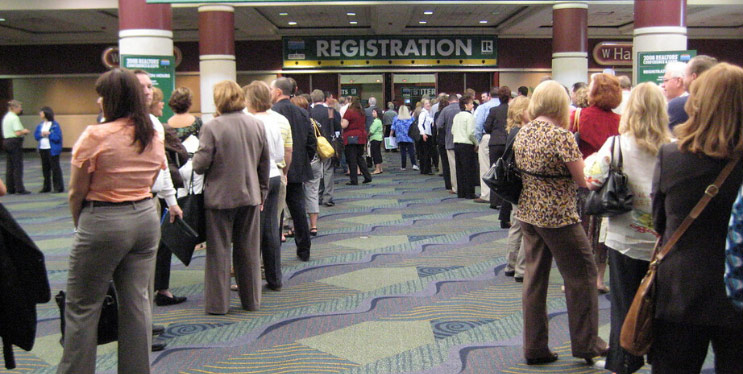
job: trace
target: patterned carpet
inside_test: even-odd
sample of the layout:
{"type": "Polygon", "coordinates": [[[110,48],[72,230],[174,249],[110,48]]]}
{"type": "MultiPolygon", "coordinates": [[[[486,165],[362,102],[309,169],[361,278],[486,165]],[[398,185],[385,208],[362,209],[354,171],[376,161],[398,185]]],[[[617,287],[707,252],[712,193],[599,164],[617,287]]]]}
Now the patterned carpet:
{"type": "MultiPolygon", "coordinates": [[[[558,271],[553,269],[547,302],[551,319],[550,346],[560,354],[560,360],[550,365],[526,366],[522,357],[521,284],[504,275],[506,230],[499,229],[496,210],[446,193],[440,176],[424,176],[413,170],[400,171],[398,153],[385,154],[387,169],[369,185],[345,186],[346,177],[336,177],[336,207],[320,209],[319,235],[312,240],[312,256],[309,262],[298,261],[292,239],[282,246],[284,286],[281,292],[265,291],[260,312],[243,311],[234,292],[230,313],[222,317],[204,314],[203,285],[204,251],[197,251],[191,266],[185,267],[174,258],[171,284],[174,294],[188,296],[188,302],[172,307],[155,307],[154,322],[165,325],[166,351],[151,354],[153,373],[598,373],[603,371],[587,367],[582,360],[570,357],[565,300],[558,271]]],[[[44,251],[53,293],[65,288],[68,254],[72,241],[72,225],[65,194],[36,194],[41,187],[40,162],[34,154],[25,154],[26,184],[32,195],[2,197],[2,202],[44,251]]],[[[39,325],[35,347],[31,352],[17,351],[18,373],[53,373],[62,353],[59,343],[59,312],[52,302],[39,306],[39,325]]],[[[116,372],[116,342],[98,347],[98,373],[116,372]]],[[[608,340],[608,299],[600,297],[601,335],[608,340]]],[[[64,154],[63,169],[68,178],[69,154],[64,154]]]]}

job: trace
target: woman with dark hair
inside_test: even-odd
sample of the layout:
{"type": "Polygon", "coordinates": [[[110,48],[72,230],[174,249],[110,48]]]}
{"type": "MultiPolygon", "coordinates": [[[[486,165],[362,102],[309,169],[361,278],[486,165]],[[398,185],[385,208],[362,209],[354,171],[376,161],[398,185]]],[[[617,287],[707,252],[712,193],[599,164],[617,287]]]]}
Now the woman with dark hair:
{"type": "Polygon", "coordinates": [[[60,125],[54,118],[54,112],[50,107],[46,106],[41,108],[39,114],[42,120],[37,126],[34,134],[35,138],[39,143],[38,148],[41,157],[43,178],[44,178],[43,187],[39,192],[44,193],[51,192],[52,180],[54,185],[54,191],[58,193],[64,192],[64,184],[61,167],[60,168],[59,157],[62,151],[62,133],[60,125]]]}
{"type": "Polygon", "coordinates": [[[365,113],[357,96],[353,98],[350,105],[344,114],[341,122],[341,126],[344,131],[342,135],[345,148],[346,159],[348,163],[350,175],[350,182],[345,183],[348,185],[358,185],[357,167],[360,169],[364,177],[363,183],[370,183],[372,179],[363,156],[364,147],[367,141],[367,135],[365,127],[366,121],[365,113]]]}
{"type": "Polygon", "coordinates": [[[143,92],[138,79],[128,70],[116,68],[102,75],[96,82],[96,90],[102,99],[105,123],[88,126],[74,145],[72,154],[69,205],[76,230],[74,242],[70,257],[65,314],[64,352],[57,373],[95,373],[98,318],[112,278],[118,298],[118,371],[124,373],[150,373],[149,354],[151,346],[151,308],[148,289],[150,284],[160,232],[158,215],[151,193],[151,187],[160,170],[166,167],[163,143],[156,134],[148,115],[143,92]]]}
{"type": "MultiPolygon", "coordinates": [[[[612,111],[622,102],[622,94],[618,79],[612,75],[603,73],[593,74],[588,90],[588,99],[589,107],[580,110],[576,109],[570,116],[570,131],[579,133],[579,140],[578,145],[584,160],[589,156],[597,152],[609,137],[619,135],[619,128],[620,116],[612,111]]],[[[589,190],[582,187],[578,192],[579,199],[578,204],[582,224],[585,229],[594,252],[597,269],[596,283],[600,293],[606,293],[610,290],[604,283],[605,274],[607,265],[607,247],[599,239],[602,221],[601,217],[584,215],[582,209],[589,190]]]]}
{"type": "MultiPolygon", "coordinates": [[[[739,160],[707,206],[658,265],[655,292],[654,338],[650,351],[653,373],[700,373],[711,342],[714,353],[715,373],[740,373],[743,366],[743,345],[739,342],[743,333],[743,310],[736,309],[726,294],[724,278],[726,238],[732,207],[743,179],[743,166],[739,160]]],[[[725,63],[719,63],[702,74],[691,84],[689,98],[685,105],[689,118],[685,123],[677,125],[673,130],[679,141],[663,145],[659,151],[652,184],[652,200],[653,222],[656,231],[666,243],[702,196],[713,190],[708,188],[727,164],[743,154],[743,68],[725,63]]]]}
{"type": "Polygon", "coordinates": [[[459,99],[460,112],[455,115],[452,126],[452,132],[454,140],[457,186],[457,194],[459,198],[474,199],[478,197],[475,193],[475,186],[479,184],[476,178],[479,176],[476,149],[477,142],[474,134],[475,126],[475,120],[472,112],[474,108],[474,100],[472,96],[466,95],[459,99]]]}
{"type": "Polygon", "coordinates": [[[186,87],[178,87],[171,95],[168,104],[175,114],[167,120],[167,125],[174,129],[180,140],[183,141],[192,135],[198,137],[202,124],[201,118],[190,114],[189,111],[192,105],[193,96],[190,90],[186,87]]]}

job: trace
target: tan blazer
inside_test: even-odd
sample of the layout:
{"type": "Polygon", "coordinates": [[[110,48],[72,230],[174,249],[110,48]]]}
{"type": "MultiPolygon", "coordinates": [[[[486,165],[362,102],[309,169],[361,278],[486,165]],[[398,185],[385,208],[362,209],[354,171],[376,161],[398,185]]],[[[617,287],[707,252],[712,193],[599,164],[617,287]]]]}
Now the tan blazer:
{"type": "Polygon", "coordinates": [[[256,206],[262,204],[268,193],[270,158],[269,148],[265,136],[264,126],[262,122],[239,111],[221,115],[205,124],[201,130],[199,147],[193,158],[193,168],[196,173],[205,175],[204,195],[206,209],[228,209],[246,206],[256,206]]]}

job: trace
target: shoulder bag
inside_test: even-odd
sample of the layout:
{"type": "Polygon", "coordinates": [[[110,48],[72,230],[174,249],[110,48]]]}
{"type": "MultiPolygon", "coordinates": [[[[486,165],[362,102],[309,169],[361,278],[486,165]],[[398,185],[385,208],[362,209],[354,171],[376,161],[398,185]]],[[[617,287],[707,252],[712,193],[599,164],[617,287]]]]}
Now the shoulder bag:
{"type": "Polygon", "coordinates": [[[717,177],[714,182],[706,188],[704,194],[670,238],[667,243],[663,243],[662,247],[659,251],[661,239],[656,242],[652,261],[650,263],[648,271],[641,283],[623,323],[620,336],[620,346],[633,355],[642,356],[649,351],[653,341],[653,322],[655,310],[655,280],[658,266],[663,259],[667,255],[696,218],[701,214],[712,198],[714,198],[740,158],[738,154],[734,159],[730,160],[717,177]]]}
{"type": "MultiPolygon", "coordinates": [[[[102,307],[98,323],[97,332],[97,345],[106,344],[118,340],[118,308],[117,295],[112,281],[109,285],[107,293],[103,301],[102,307]]],[[[60,344],[64,345],[65,323],[65,312],[66,292],[60,291],[55,297],[55,301],[60,311],[60,331],[61,333],[60,344]]]]}
{"type": "Polygon", "coordinates": [[[491,167],[483,176],[482,178],[485,183],[497,196],[510,203],[517,204],[523,186],[519,169],[516,167],[513,149],[514,137],[511,141],[507,143],[506,148],[503,154],[491,167]]]}
{"type": "Polygon", "coordinates": [[[172,224],[167,218],[167,213],[163,215],[163,219],[161,225],[161,241],[185,266],[189,266],[196,245],[206,241],[206,220],[203,193],[194,193],[194,172],[192,171],[189,185],[188,194],[177,199],[178,204],[183,212],[183,219],[177,219],[172,224]]]}
{"type": "Polygon", "coordinates": [[[420,131],[418,127],[418,118],[415,118],[414,120],[409,127],[407,135],[414,141],[412,142],[417,142],[420,140],[421,136],[420,131]]]}
{"type": "Polygon", "coordinates": [[[314,129],[317,140],[317,152],[320,158],[320,159],[324,160],[333,157],[335,154],[335,150],[328,140],[323,136],[322,136],[317,123],[314,119],[311,119],[314,129]]]}
{"type": "Polygon", "coordinates": [[[585,202],[584,209],[585,214],[607,217],[615,216],[621,214],[631,211],[633,206],[633,195],[629,187],[627,175],[622,172],[623,159],[621,148],[621,138],[616,136],[612,137],[611,154],[611,158],[608,175],[606,180],[599,190],[591,191],[585,202]],[[617,165],[614,164],[614,154],[615,152],[614,143],[617,138],[619,151],[617,165]]]}

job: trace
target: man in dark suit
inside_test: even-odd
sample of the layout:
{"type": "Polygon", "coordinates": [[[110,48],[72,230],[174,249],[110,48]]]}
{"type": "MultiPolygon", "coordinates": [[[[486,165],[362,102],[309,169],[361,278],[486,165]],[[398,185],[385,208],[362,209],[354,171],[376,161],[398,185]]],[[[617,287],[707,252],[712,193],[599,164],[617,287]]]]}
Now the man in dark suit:
{"type": "Polygon", "coordinates": [[[365,123],[367,134],[374,119],[372,113],[373,111],[376,107],[377,101],[375,97],[370,97],[368,101],[369,106],[365,109],[365,115],[366,123],[365,123]]]}
{"type": "MultiPolygon", "coordinates": [[[[328,107],[325,103],[325,94],[321,91],[316,89],[311,92],[310,97],[313,102],[310,112],[310,117],[319,123],[321,135],[329,141],[340,135],[341,127],[341,115],[333,108],[328,107]]],[[[322,165],[322,184],[320,190],[320,202],[326,206],[331,207],[335,205],[333,200],[334,184],[334,174],[333,157],[321,161],[322,165]]]]}
{"type": "Polygon", "coordinates": [[[308,261],[310,256],[310,249],[311,245],[309,227],[305,207],[305,199],[303,187],[303,182],[313,179],[313,174],[310,163],[316,151],[316,138],[307,111],[291,103],[289,99],[293,89],[293,84],[288,78],[282,77],[271,82],[272,97],[274,104],[272,109],[287,118],[291,127],[293,142],[292,160],[287,177],[287,183],[286,204],[292,216],[294,227],[295,242],[297,246],[297,255],[303,261],[308,261]]]}
{"type": "MultiPolygon", "coordinates": [[[[700,55],[693,58],[686,64],[686,68],[683,80],[684,89],[688,93],[691,83],[700,75],[718,62],[716,58],[705,55],[700,55]]],[[[684,109],[686,102],[688,99],[688,95],[684,95],[673,99],[668,102],[669,126],[671,130],[677,125],[686,122],[688,119],[688,115],[684,109]]]]}

